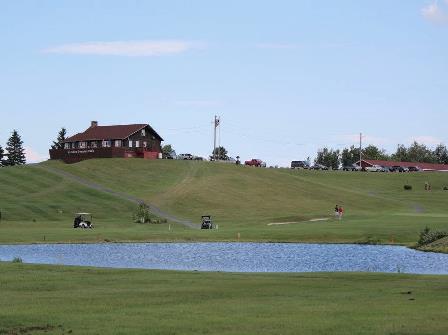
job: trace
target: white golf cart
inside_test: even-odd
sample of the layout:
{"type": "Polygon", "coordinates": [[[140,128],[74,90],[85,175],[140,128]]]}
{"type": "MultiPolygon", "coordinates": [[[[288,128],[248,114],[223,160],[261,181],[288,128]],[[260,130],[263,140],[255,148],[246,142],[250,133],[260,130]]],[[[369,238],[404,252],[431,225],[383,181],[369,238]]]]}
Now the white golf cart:
{"type": "Polygon", "coordinates": [[[93,228],[92,221],[92,215],[89,213],[76,213],[73,225],[73,228],[93,228]]]}

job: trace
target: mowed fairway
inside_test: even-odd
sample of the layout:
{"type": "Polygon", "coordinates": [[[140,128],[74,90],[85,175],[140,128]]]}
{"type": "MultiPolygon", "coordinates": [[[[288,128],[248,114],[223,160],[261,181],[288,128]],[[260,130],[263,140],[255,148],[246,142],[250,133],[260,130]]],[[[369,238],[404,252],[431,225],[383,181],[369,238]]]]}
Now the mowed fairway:
{"type": "Polygon", "coordinates": [[[160,160],[152,161],[136,159],[97,159],[69,165],[54,161],[42,163],[41,167],[29,166],[0,169],[0,206],[3,211],[3,219],[0,225],[0,242],[40,242],[45,237],[46,241],[123,241],[127,240],[148,241],[176,241],[236,240],[239,232],[240,240],[251,241],[353,242],[362,243],[390,243],[413,244],[418,238],[418,232],[427,226],[433,229],[448,229],[448,191],[441,190],[448,182],[448,173],[369,173],[330,171],[292,171],[288,169],[265,169],[206,162],[160,160]],[[117,191],[138,197],[158,206],[167,212],[198,223],[201,215],[211,214],[220,230],[210,231],[193,230],[177,225],[158,225],[142,225],[133,223],[131,219],[135,204],[78,184],[43,169],[46,166],[62,170],[117,191]],[[94,232],[82,232],[71,229],[72,213],[78,211],[93,212],[97,224],[94,232]],[[345,218],[339,222],[333,218],[333,209],[336,203],[345,207],[345,218]],[[433,192],[424,192],[425,181],[431,182],[433,192]],[[403,184],[410,184],[415,188],[411,191],[404,191],[403,184]],[[329,219],[326,221],[309,221],[314,219],[329,219]]]}

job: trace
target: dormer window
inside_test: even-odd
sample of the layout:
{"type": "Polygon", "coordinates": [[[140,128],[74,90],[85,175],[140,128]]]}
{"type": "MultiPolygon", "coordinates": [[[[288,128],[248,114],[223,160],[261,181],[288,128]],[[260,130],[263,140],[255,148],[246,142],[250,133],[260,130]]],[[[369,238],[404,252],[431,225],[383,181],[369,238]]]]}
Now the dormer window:
{"type": "Polygon", "coordinates": [[[142,129],[141,132],[141,136],[145,137],[146,136],[146,132],[145,129],[142,129]]]}

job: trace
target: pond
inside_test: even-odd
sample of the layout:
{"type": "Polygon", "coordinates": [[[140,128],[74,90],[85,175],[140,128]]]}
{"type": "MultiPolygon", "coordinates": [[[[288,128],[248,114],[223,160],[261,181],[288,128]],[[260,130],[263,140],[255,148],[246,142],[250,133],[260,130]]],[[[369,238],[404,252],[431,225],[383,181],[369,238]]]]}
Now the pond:
{"type": "Polygon", "coordinates": [[[16,257],[20,257],[26,263],[52,264],[120,268],[132,268],[201,271],[245,272],[384,272],[423,274],[448,274],[448,254],[430,253],[422,252],[399,246],[340,244],[263,243],[109,243],[107,244],[46,244],[24,245],[0,245],[0,261],[10,261],[16,257]]]}

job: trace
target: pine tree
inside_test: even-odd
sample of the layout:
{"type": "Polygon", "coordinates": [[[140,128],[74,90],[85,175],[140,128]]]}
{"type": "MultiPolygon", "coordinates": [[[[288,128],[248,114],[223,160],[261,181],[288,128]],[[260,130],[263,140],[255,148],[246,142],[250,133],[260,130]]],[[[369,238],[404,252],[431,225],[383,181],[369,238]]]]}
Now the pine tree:
{"type": "Polygon", "coordinates": [[[53,145],[50,147],[53,149],[63,149],[64,147],[64,142],[66,138],[66,129],[63,127],[62,127],[58,134],[57,140],[55,141],[53,141],[53,145]]]}
{"type": "Polygon", "coordinates": [[[448,164],[448,150],[446,146],[442,144],[439,144],[436,148],[433,153],[433,155],[437,163],[444,164],[448,164]]]}
{"type": "Polygon", "coordinates": [[[4,151],[2,147],[0,145],[0,167],[2,167],[4,162],[3,161],[4,155],[4,151]]]}
{"type": "Polygon", "coordinates": [[[14,130],[12,134],[7,143],[6,149],[8,158],[5,161],[6,165],[11,166],[18,165],[22,165],[26,163],[26,160],[24,152],[23,143],[20,136],[16,130],[14,130]]]}
{"type": "Polygon", "coordinates": [[[216,147],[212,153],[211,159],[212,158],[216,157],[216,159],[221,160],[229,160],[228,153],[226,149],[222,146],[218,146],[220,147],[216,147]]]}

